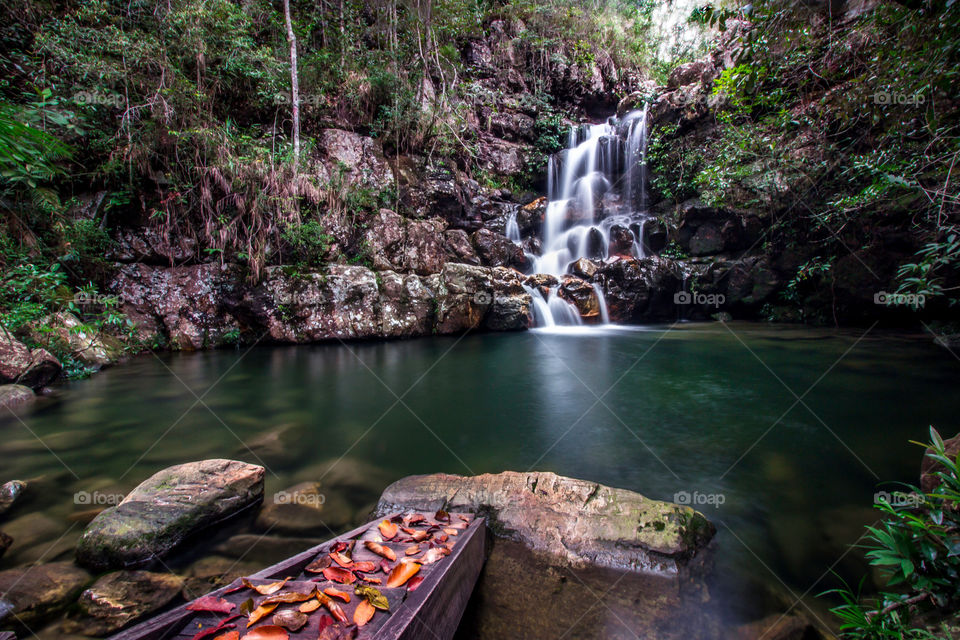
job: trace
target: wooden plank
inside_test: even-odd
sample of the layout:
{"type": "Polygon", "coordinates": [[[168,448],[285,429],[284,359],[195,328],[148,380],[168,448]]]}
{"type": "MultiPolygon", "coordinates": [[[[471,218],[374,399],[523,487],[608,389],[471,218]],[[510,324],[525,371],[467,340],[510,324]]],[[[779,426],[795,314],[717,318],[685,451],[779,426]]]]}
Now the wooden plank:
{"type": "MultiPolygon", "coordinates": [[[[421,570],[424,580],[415,591],[404,594],[405,588],[383,590],[389,598],[399,597],[391,615],[377,624],[366,628],[364,636],[380,640],[393,639],[418,640],[427,636],[441,640],[449,640],[454,634],[485,560],[486,532],[485,519],[476,516],[456,537],[452,553],[440,562],[426,566],[421,570]]],[[[182,606],[114,635],[110,640],[190,640],[200,629],[215,625],[222,617],[215,614],[189,611],[182,606]]],[[[305,567],[340,541],[361,540],[379,521],[373,521],[249,576],[250,581],[272,581],[289,577],[315,587],[320,583],[308,581],[323,577],[304,572],[305,567]]],[[[234,590],[240,583],[240,579],[209,594],[238,602],[241,595],[234,590]]],[[[394,547],[399,556],[403,550],[394,547]]],[[[384,544],[401,545],[397,541],[384,544]]]]}

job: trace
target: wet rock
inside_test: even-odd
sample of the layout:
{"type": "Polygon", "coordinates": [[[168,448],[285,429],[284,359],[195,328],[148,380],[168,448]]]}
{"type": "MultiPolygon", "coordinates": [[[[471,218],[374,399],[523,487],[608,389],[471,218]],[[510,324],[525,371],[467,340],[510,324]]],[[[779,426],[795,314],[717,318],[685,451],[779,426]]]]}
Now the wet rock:
{"type": "Polygon", "coordinates": [[[190,565],[185,571],[186,575],[181,592],[182,597],[186,600],[193,600],[230,583],[237,578],[250,575],[290,555],[270,561],[260,561],[260,557],[248,557],[244,554],[253,550],[254,544],[264,536],[249,535],[246,543],[238,554],[230,557],[216,556],[207,556],[190,565]]]}
{"type": "Polygon", "coordinates": [[[192,534],[260,502],[263,496],[264,467],[223,459],[213,459],[174,466],[153,475],[128,494],[117,506],[104,510],[85,530],[77,550],[77,560],[81,565],[97,570],[142,565],[166,555],[192,534]]]}
{"type": "Polygon", "coordinates": [[[720,230],[715,224],[707,223],[698,227],[689,242],[689,250],[691,255],[696,256],[701,256],[712,255],[722,252],[725,246],[724,240],[720,230]]]}
{"type": "Polygon", "coordinates": [[[18,480],[12,480],[0,485],[0,516],[9,511],[16,502],[21,499],[28,486],[26,482],[18,480]]]}
{"type": "Polygon", "coordinates": [[[667,229],[661,221],[656,219],[648,219],[643,222],[640,232],[640,236],[642,239],[642,247],[645,255],[657,255],[666,247],[668,239],[667,229]]]}
{"type": "Polygon", "coordinates": [[[587,233],[586,253],[588,258],[598,261],[605,259],[606,241],[602,233],[597,227],[592,227],[587,233]]]}
{"type": "Polygon", "coordinates": [[[599,283],[604,294],[611,322],[636,322],[674,320],[677,316],[677,309],[673,302],[673,294],[680,290],[682,280],[678,277],[676,266],[672,261],[657,256],[641,259],[620,259],[604,263],[594,277],[594,281],[599,283]]]}
{"type": "Polygon", "coordinates": [[[28,403],[32,402],[36,397],[33,391],[28,387],[16,384],[9,384],[7,385],[0,385],[0,409],[8,407],[11,408],[28,403]]]}
{"type": "Polygon", "coordinates": [[[458,264],[447,264],[441,273],[431,277],[425,282],[436,298],[436,332],[442,334],[456,333],[481,327],[487,321],[487,328],[502,330],[512,330],[528,328],[531,320],[529,295],[522,289],[522,274],[512,269],[497,267],[492,269],[458,264]]]}
{"type": "Polygon", "coordinates": [[[332,536],[352,521],[353,512],[349,504],[338,494],[323,490],[319,482],[304,482],[288,488],[275,494],[265,503],[256,520],[256,525],[265,531],[280,534],[332,536]]]}
{"type": "Polygon", "coordinates": [[[116,362],[122,354],[122,345],[117,339],[107,334],[87,330],[76,316],[68,312],[58,312],[44,317],[29,326],[29,335],[33,341],[49,349],[70,351],[74,358],[86,365],[97,369],[116,362]]]}
{"type": "MultiPolygon", "coordinates": [[[[935,473],[947,471],[942,464],[930,458],[928,454],[932,453],[932,449],[928,448],[921,462],[920,483],[921,490],[925,493],[930,493],[939,486],[941,482],[935,473]]],[[[951,438],[943,440],[946,453],[951,459],[955,459],[960,450],[960,433],[951,438]]]]}
{"type": "Polygon", "coordinates": [[[494,533],[521,541],[533,550],[550,555],[576,566],[594,565],[672,575],[709,542],[716,531],[703,515],[690,508],[646,498],[640,494],[545,472],[506,472],[469,477],[441,474],[407,477],[391,485],[383,494],[377,508],[379,515],[402,509],[432,510],[437,509],[479,511],[488,514],[494,533]]]}
{"type": "Polygon", "coordinates": [[[433,297],[420,278],[412,274],[404,276],[389,271],[379,273],[380,282],[379,319],[380,334],[384,337],[410,337],[428,334],[433,326],[433,297]]]}
{"type": "Polygon", "coordinates": [[[28,625],[48,619],[72,603],[85,585],[90,579],[90,575],[70,562],[58,562],[27,567],[22,567],[0,572],[0,623],[5,627],[19,622],[28,625]]]}
{"type": "Polygon", "coordinates": [[[521,268],[525,265],[526,259],[521,248],[502,235],[486,229],[481,229],[472,234],[471,239],[478,255],[484,264],[492,266],[511,266],[521,268]]]}
{"type": "Polygon", "coordinates": [[[66,632],[77,632],[89,636],[101,636],[114,632],[147,615],[164,607],[178,596],[183,585],[183,579],[176,575],[141,571],[120,571],[104,575],[79,595],[77,613],[62,626],[66,632]]]}
{"type": "Polygon", "coordinates": [[[13,538],[7,534],[0,530],[0,558],[4,557],[3,556],[13,543],[13,538]]]}
{"type": "Polygon", "coordinates": [[[467,233],[461,229],[447,230],[444,235],[445,245],[449,261],[473,265],[480,265],[480,259],[473,246],[467,233]]]}
{"type": "Polygon", "coordinates": [[[582,279],[578,277],[569,275],[561,278],[559,293],[560,297],[574,304],[581,316],[584,320],[597,319],[600,315],[599,300],[593,287],[582,279]]]}
{"type": "Polygon", "coordinates": [[[584,279],[588,279],[594,276],[598,270],[598,266],[593,262],[585,258],[581,258],[570,264],[569,272],[574,275],[584,279]]]}
{"type": "Polygon", "coordinates": [[[32,350],[15,338],[11,333],[0,327],[0,384],[19,384],[35,389],[45,386],[59,377],[62,367],[57,359],[43,348],[32,350]]]}
{"type": "Polygon", "coordinates": [[[610,240],[608,250],[608,255],[613,256],[632,257],[633,253],[634,236],[630,229],[622,225],[616,224],[610,228],[610,240]]]}

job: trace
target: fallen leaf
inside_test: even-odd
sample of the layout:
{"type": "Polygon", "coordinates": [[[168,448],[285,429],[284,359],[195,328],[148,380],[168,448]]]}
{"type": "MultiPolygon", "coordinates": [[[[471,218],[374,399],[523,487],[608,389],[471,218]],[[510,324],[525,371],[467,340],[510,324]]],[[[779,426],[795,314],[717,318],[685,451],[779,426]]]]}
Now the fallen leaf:
{"type": "Polygon", "coordinates": [[[375,607],[368,600],[362,600],[353,613],[353,621],[359,627],[366,625],[372,618],[376,611],[375,607]]]}
{"type": "Polygon", "coordinates": [[[238,612],[242,614],[249,615],[255,608],[254,600],[251,598],[249,598],[241,604],[238,610],[238,612]]]}
{"type": "Polygon", "coordinates": [[[385,611],[389,611],[389,600],[383,595],[381,591],[373,587],[362,585],[357,585],[355,588],[355,594],[363,598],[376,608],[385,611]]]}
{"type": "Polygon", "coordinates": [[[421,565],[416,562],[401,562],[393,569],[388,578],[386,585],[389,588],[394,588],[402,586],[421,569],[421,565]]]}
{"type": "Polygon", "coordinates": [[[421,552],[421,548],[417,545],[418,546],[413,546],[408,548],[404,551],[406,556],[410,556],[415,555],[421,552]]]}
{"type": "Polygon", "coordinates": [[[328,555],[324,554],[305,567],[305,571],[313,573],[321,573],[325,569],[331,565],[331,560],[328,555]]]}
{"type": "Polygon", "coordinates": [[[377,570],[377,566],[374,562],[366,561],[361,561],[359,562],[355,562],[353,566],[354,571],[369,573],[377,570]]]}
{"type": "Polygon", "coordinates": [[[262,601],[261,605],[277,603],[293,603],[306,601],[312,597],[312,593],[288,592],[284,593],[279,593],[269,596],[262,601]]]}
{"type": "Polygon", "coordinates": [[[404,520],[405,524],[410,525],[425,521],[426,517],[421,514],[412,514],[405,517],[404,520]]]}
{"type": "Polygon", "coordinates": [[[444,547],[438,547],[427,550],[419,560],[420,564],[428,565],[438,561],[452,552],[444,547]]]}
{"type": "Polygon", "coordinates": [[[411,536],[415,541],[420,542],[424,541],[431,537],[431,535],[428,531],[418,530],[413,532],[411,536]]]}
{"type": "Polygon", "coordinates": [[[440,534],[440,535],[436,537],[436,540],[442,543],[446,542],[449,538],[447,534],[440,534]]]}
{"type": "Polygon", "coordinates": [[[350,595],[333,587],[328,587],[330,588],[324,589],[324,593],[329,596],[335,598],[340,598],[343,602],[348,603],[350,602],[350,595]]]}
{"type": "Polygon", "coordinates": [[[191,640],[200,640],[216,634],[226,629],[231,629],[237,626],[234,624],[230,624],[224,625],[222,622],[215,626],[209,627],[200,631],[191,638],[191,640]]]}
{"type": "Polygon", "coordinates": [[[330,597],[323,593],[318,591],[317,593],[317,597],[323,604],[335,619],[341,622],[347,622],[347,616],[339,605],[333,601],[330,597]]]}
{"type": "Polygon", "coordinates": [[[435,519],[439,522],[450,522],[450,514],[443,510],[438,510],[435,515],[435,519]]]}
{"type": "Polygon", "coordinates": [[[423,576],[417,575],[410,579],[407,584],[407,591],[413,592],[418,588],[423,581],[423,576]]]}
{"type": "Polygon", "coordinates": [[[303,613],[307,613],[308,614],[314,612],[322,606],[320,600],[314,599],[304,603],[300,606],[298,610],[303,613]]]}
{"type": "Polygon", "coordinates": [[[353,564],[352,559],[346,556],[339,552],[331,552],[329,555],[332,560],[342,567],[347,569],[351,569],[353,564]]]}
{"type": "Polygon", "coordinates": [[[380,564],[381,569],[385,574],[389,574],[392,568],[390,564],[385,560],[383,560],[380,564]]]}
{"type": "Polygon", "coordinates": [[[334,621],[327,616],[324,616],[325,620],[321,618],[321,623],[318,640],[352,640],[356,638],[358,633],[358,629],[355,625],[351,625],[344,627],[334,624],[334,621]]]}
{"type": "Polygon", "coordinates": [[[270,604],[262,604],[250,613],[247,625],[248,628],[260,620],[267,615],[273,612],[279,605],[279,603],[274,603],[270,604]]]}
{"type": "Polygon", "coordinates": [[[468,524],[465,522],[457,522],[449,525],[451,528],[459,530],[463,530],[467,528],[468,524]]]}
{"type": "Polygon", "coordinates": [[[369,550],[378,555],[391,561],[396,561],[396,553],[390,548],[373,541],[365,541],[365,547],[369,550]]]}
{"type": "Polygon", "coordinates": [[[254,590],[261,595],[270,595],[280,590],[291,578],[288,577],[283,580],[264,585],[255,585],[245,578],[242,578],[242,582],[246,587],[254,590]]]}
{"type": "Polygon", "coordinates": [[[331,551],[336,552],[340,552],[352,549],[352,542],[342,541],[338,541],[332,546],[331,551]]]}
{"type": "Polygon", "coordinates": [[[356,578],[354,573],[346,569],[335,567],[328,567],[322,571],[324,577],[328,580],[344,584],[349,584],[355,582],[356,578]]]}
{"type": "Polygon", "coordinates": [[[237,606],[224,599],[209,595],[200,598],[192,602],[185,607],[187,610],[220,613],[229,613],[237,606]]]}
{"type": "Polygon", "coordinates": [[[382,536],[386,539],[389,540],[395,537],[397,533],[398,529],[397,525],[392,523],[387,520],[383,520],[378,526],[382,536]]]}
{"type": "Polygon", "coordinates": [[[459,517],[463,522],[467,522],[467,523],[471,522],[471,519],[467,516],[461,514],[459,517]]]}
{"type": "Polygon", "coordinates": [[[459,532],[458,531],[457,529],[451,528],[446,528],[444,529],[443,530],[445,534],[452,536],[457,536],[459,532]]]}
{"type": "Polygon", "coordinates": [[[373,584],[381,584],[382,582],[380,578],[369,577],[364,575],[362,578],[363,581],[373,584]]]}
{"type": "Polygon", "coordinates": [[[243,637],[247,640],[287,640],[289,637],[287,630],[282,627],[275,625],[264,625],[249,632],[243,637]]]}
{"type": "Polygon", "coordinates": [[[273,616],[273,623],[295,633],[308,623],[308,617],[302,612],[291,610],[284,610],[277,613],[273,616]]]}
{"type": "Polygon", "coordinates": [[[230,631],[214,638],[214,640],[239,640],[239,632],[235,630],[234,631],[230,631]]]}

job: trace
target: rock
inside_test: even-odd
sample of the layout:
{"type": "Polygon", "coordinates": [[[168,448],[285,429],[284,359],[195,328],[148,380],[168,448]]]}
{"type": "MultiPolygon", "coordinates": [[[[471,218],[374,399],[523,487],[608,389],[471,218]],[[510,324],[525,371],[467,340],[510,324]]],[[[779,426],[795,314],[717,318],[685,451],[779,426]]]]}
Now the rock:
{"type": "Polygon", "coordinates": [[[598,267],[595,263],[586,258],[581,258],[570,264],[569,272],[574,275],[587,280],[597,273],[598,267]]]}
{"type": "Polygon", "coordinates": [[[115,507],[108,508],[94,519],[84,532],[77,549],[77,560],[82,565],[96,570],[143,565],[156,558],[162,558],[179,545],[190,535],[260,502],[263,496],[264,467],[220,458],[177,465],[154,474],[131,492],[115,507]]]}
{"type": "Polygon", "coordinates": [[[117,233],[114,244],[107,253],[107,258],[116,262],[129,263],[136,262],[157,265],[166,265],[183,264],[197,257],[196,240],[187,236],[171,235],[165,235],[153,226],[133,229],[122,229],[117,233]]]}
{"type": "Polygon", "coordinates": [[[13,543],[13,538],[7,534],[0,530],[0,559],[3,556],[13,543]]]}
{"type": "Polygon", "coordinates": [[[8,384],[4,385],[0,385],[0,408],[10,407],[11,408],[33,401],[36,397],[33,391],[28,387],[16,384],[8,384]]]}
{"type": "Polygon", "coordinates": [[[774,614],[760,620],[736,628],[734,638],[740,640],[819,640],[823,637],[814,625],[797,614],[786,614],[780,615],[774,614]]]}
{"type": "Polygon", "coordinates": [[[581,317],[586,320],[599,318],[600,314],[599,300],[592,285],[580,278],[572,275],[562,276],[559,292],[560,297],[572,303],[577,309],[581,317]]]}
{"type": "Polygon", "coordinates": [[[280,534],[332,536],[352,521],[353,512],[349,504],[338,494],[322,490],[319,482],[304,482],[276,493],[262,508],[256,520],[256,525],[266,531],[280,534]]]}
{"type": "MultiPolygon", "coordinates": [[[[929,493],[939,486],[941,481],[935,474],[946,470],[942,464],[934,460],[927,455],[933,451],[928,448],[921,462],[920,484],[921,490],[925,493],[929,493]]],[[[960,433],[951,438],[944,440],[945,453],[954,460],[960,451],[960,433]]]]}
{"type": "Polygon", "coordinates": [[[41,348],[32,350],[15,338],[11,334],[0,326],[0,384],[20,384],[35,389],[45,386],[57,378],[60,374],[62,367],[58,360],[46,350],[41,348]]]}
{"type": "MultiPolygon", "coordinates": [[[[250,550],[261,536],[249,535],[249,540],[238,555],[233,557],[213,556],[207,556],[190,565],[185,572],[187,576],[184,581],[181,593],[185,600],[193,600],[230,583],[237,578],[250,575],[257,572],[266,566],[276,563],[280,559],[267,562],[257,562],[255,558],[246,557],[245,552],[250,550]]],[[[283,558],[290,557],[288,553],[283,558]]]]}
{"type": "Polygon", "coordinates": [[[522,268],[526,263],[526,259],[521,248],[502,235],[486,229],[481,229],[472,234],[471,239],[478,255],[484,264],[492,266],[512,266],[522,268]]]}
{"type": "Polygon", "coordinates": [[[94,332],[82,328],[83,324],[77,317],[68,312],[60,312],[43,317],[30,325],[30,338],[35,342],[49,349],[69,351],[75,359],[90,367],[99,368],[117,361],[122,353],[122,346],[118,340],[107,334],[94,332]]]}
{"type": "Polygon", "coordinates": [[[92,585],[81,593],[78,602],[78,614],[64,624],[64,630],[94,637],[113,633],[136,620],[165,606],[178,596],[184,580],[176,575],[143,571],[119,571],[102,576],[92,585]]]}
{"type": "Polygon", "coordinates": [[[348,181],[382,189],[390,186],[394,179],[394,174],[384,156],[379,142],[371,138],[352,132],[336,129],[323,129],[318,136],[318,147],[324,151],[328,159],[328,169],[331,175],[336,175],[343,168],[348,181]]]}
{"type": "MultiPolygon", "coordinates": [[[[57,540],[59,536],[64,536],[66,528],[63,522],[39,511],[33,511],[12,520],[7,521],[4,525],[4,530],[12,537],[14,541],[9,550],[10,557],[14,559],[19,563],[27,563],[41,558],[52,559],[62,551],[63,547],[58,545],[50,546],[55,541],[62,545],[65,540],[57,540]]],[[[66,543],[72,546],[72,540],[66,539],[66,543]]]]}
{"type": "Polygon", "coordinates": [[[676,306],[673,302],[674,293],[680,290],[681,280],[678,276],[676,265],[673,261],[658,257],[638,259],[620,259],[602,264],[593,281],[600,283],[608,308],[611,321],[627,323],[636,322],[674,320],[677,316],[676,306]]]}
{"type": "Polygon", "coordinates": [[[714,223],[707,223],[698,227],[689,242],[689,250],[691,255],[698,256],[714,255],[723,251],[725,244],[723,236],[720,229],[714,223]]]}
{"type": "Polygon", "coordinates": [[[0,486],[0,516],[8,511],[23,495],[28,486],[26,482],[18,480],[11,480],[0,486]]]}
{"type": "Polygon", "coordinates": [[[59,562],[26,567],[22,567],[0,572],[0,625],[6,626],[17,621],[27,626],[51,617],[73,602],[84,586],[90,580],[90,575],[70,562],[59,562]]]}
{"type": "Polygon", "coordinates": [[[441,334],[451,334],[486,326],[491,329],[504,330],[524,329],[530,325],[532,318],[530,308],[532,301],[522,286],[522,275],[515,270],[499,267],[492,269],[459,264],[447,264],[441,273],[427,279],[427,285],[433,292],[436,299],[436,312],[435,331],[441,334]]]}
{"type": "MultiPolygon", "coordinates": [[[[275,564],[291,556],[323,543],[329,536],[329,532],[325,531],[318,537],[294,537],[274,535],[248,534],[239,534],[232,536],[215,547],[214,552],[232,559],[233,563],[243,560],[256,566],[256,570],[275,564]]],[[[234,574],[233,568],[228,565],[221,574],[225,583],[240,575],[248,575],[243,573],[234,574]]]]}
{"type": "Polygon", "coordinates": [[[390,271],[379,272],[380,283],[379,316],[379,332],[382,337],[412,337],[428,334],[432,329],[434,317],[434,301],[431,293],[420,278],[412,274],[404,276],[390,271]]]}
{"type": "Polygon", "coordinates": [[[608,256],[632,257],[633,253],[634,236],[630,229],[622,225],[616,224],[610,228],[610,239],[608,249],[608,256]]]}
{"type": "Polygon", "coordinates": [[[643,222],[640,233],[644,255],[657,255],[666,247],[668,239],[666,226],[660,220],[654,219],[648,219],[643,222]]]}
{"type": "Polygon", "coordinates": [[[716,531],[705,517],[691,508],[649,499],[636,493],[545,472],[505,472],[469,477],[441,474],[407,477],[391,485],[383,494],[377,508],[378,515],[402,509],[433,510],[440,508],[486,513],[496,534],[521,541],[535,551],[554,556],[576,566],[592,565],[673,575],[708,543],[716,531]]]}
{"type": "Polygon", "coordinates": [[[449,261],[473,265],[480,265],[480,259],[473,247],[468,234],[462,229],[447,230],[444,235],[445,246],[446,248],[449,261]]]}
{"type": "Polygon", "coordinates": [[[672,70],[669,76],[667,85],[669,89],[676,89],[682,86],[707,81],[712,81],[715,72],[712,63],[708,60],[697,60],[680,65],[672,70]]]}
{"type": "Polygon", "coordinates": [[[403,271],[411,271],[423,275],[427,275],[439,272],[446,260],[446,252],[444,244],[444,232],[446,228],[446,222],[438,218],[432,218],[428,220],[416,221],[409,221],[406,226],[406,232],[403,255],[402,267],[403,271]]]}

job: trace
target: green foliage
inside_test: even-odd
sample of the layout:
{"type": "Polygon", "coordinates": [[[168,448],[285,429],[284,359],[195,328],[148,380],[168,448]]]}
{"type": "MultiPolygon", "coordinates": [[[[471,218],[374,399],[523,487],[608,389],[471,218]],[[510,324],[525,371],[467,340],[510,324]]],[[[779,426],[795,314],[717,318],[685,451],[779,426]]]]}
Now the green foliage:
{"type": "MultiPolygon", "coordinates": [[[[945,295],[951,290],[944,288],[945,278],[954,275],[960,265],[960,237],[955,227],[947,227],[944,240],[929,243],[917,253],[918,263],[908,263],[901,266],[898,272],[899,287],[898,293],[923,295],[928,298],[945,295]]],[[[951,304],[957,304],[957,298],[951,298],[951,304]]]]}
{"type": "Polygon", "coordinates": [[[876,506],[881,516],[879,525],[866,527],[866,556],[872,566],[877,567],[886,578],[886,586],[874,597],[863,599],[846,587],[829,592],[840,596],[842,603],[831,610],[840,619],[843,638],[854,639],[901,638],[940,638],[924,626],[910,625],[925,612],[938,612],[942,615],[955,610],[960,600],[960,461],[947,453],[941,436],[931,427],[927,456],[939,465],[934,474],[939,484],[929,493],[922,493],[917,487],[907,486],[908,492],[894,492],[895,505],[888,499],[878,500],[876,506]]]}
{"type": "Polygon", "coordinates": [[[333,239],[318,221],[312,220],[298,225],[290,224],[283,229],[281,236],[289,248],[290,263],[298,270],[307,270],[321,266],[324,262],[333,239]]]}

